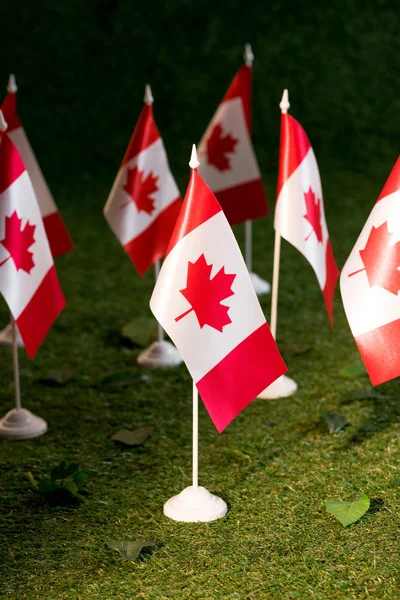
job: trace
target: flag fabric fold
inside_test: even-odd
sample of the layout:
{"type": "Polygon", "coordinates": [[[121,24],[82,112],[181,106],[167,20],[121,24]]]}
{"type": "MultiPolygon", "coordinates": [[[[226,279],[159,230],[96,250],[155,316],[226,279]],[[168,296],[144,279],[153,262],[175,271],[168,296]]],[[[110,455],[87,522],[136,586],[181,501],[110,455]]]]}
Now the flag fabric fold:
{"type": "Polygon", "coordinates": [[[264,389],[287,370],[269,328],[256,296],[249,274],[230,226],[216,198],[198,173],[193,170],[187,192],[149,305],[156,318],[174,342],[183,357],[210,416],[219,433],[264,389]]]}
{"type": "Polygon", "coordinates": [[[340,280],[341,294],[347,318],[361,356],[373,385],[377,385],[400,375],[400,299],[398,295],[400,287],[400,157],[399,157],[360,234],[342,270],[340,280]]]}
{"type": "Polygon", "coordinates": [[[339,273],[334,257],[325,218],[322,189],[318,167],[314,153],[309,140],[300,123],[287,113],[282,113],[281,120],[280,154],[277,197],[274,221],[274,227],[281,237],[293,245],[310,263],[315,273],[322,292],[331,325],[333,324],[333,300],[335,287],[339,273]]]}
{"type": "Polygon", "coordinates": [[[2,132],[0,136],[0,290],[14,318],[26,349],[30,358],[34,358],[35,354],[55,320],[65,305],[65,299],[60,287],[39,207],[29,176],[22,159],[10,137],[2,132]]]}
{"type": "Polygon", "coordinates": [[[150,266],[160,259],[165,252],[181,206],[180,193],[170,170],[165,149],[154,119],[152,105],[145,105],[143,108],[104,209],[104,215],[109,225],[120,242],[140,275],[144,274],[150,266]]]}
{"type": "Polygon", "coordinates": [[[260,170],[254,152],[251,139],[251,89],[252,67],[244,64],[237,73],[209,125],[198,147],[198,153],[200,164],[198,171],[214,193],[224,212],[230,224],[235,224],[267,215],[268,210],[266,198],[261,178],[260,170]]]}
{"type": "Polygon", "coordinates": [[[17,149],[28,172],[39,206],[53,258],[70,251],[73,247],[71,239],[52,196],[18,115],[15,92],[9,91],[1,107],[5,120],[8,123],[7,134],[17,149]]]}

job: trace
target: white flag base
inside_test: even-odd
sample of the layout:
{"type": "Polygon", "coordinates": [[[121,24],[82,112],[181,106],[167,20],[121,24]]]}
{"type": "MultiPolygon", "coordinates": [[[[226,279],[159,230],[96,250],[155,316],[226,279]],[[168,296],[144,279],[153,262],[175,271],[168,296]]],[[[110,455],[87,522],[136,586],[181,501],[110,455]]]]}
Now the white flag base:
{"type": "Polygon", "coordinates": [[[162,341],[157,341],[151,344],[149,348],[140,353],[137,359],[138,364],[152,368],[166,368],[178,366],[183,362],[181,355],[173,344],[164,340],[162,341]]]}
{"type": "Polygon", "coordinates": [[[263,399],[274,399],[288,397],[295,393],[298,387],[296,382],[292,379],[284,375],[282,375],[275,381],[258,395],[257,397],[263,399]]]}
{"type": "Polygon", "coordinates": [[[250,275],[251,280],[254,288],[258,297],[270,293],[271,287],[271,286],[268,282],[264,280],[254,272],[251,272],[250,275]]]}
{"type": "Polygon", "coordinates": [[[7,413],[0,421],[0,438],[7,439],[22,440],[37,437],[43,434],[47,431],[47,423],[41,418],[36,416],[26,409],[22,408],[18,409],[14,408],[7,413]]]}
{"type": "MultiPolygon", "coordinates": [[[[12,325],[10,322],[0,333],[0,345],[6,346],[10,346],[12,345],[13,339],[12,325]]],[[[24,347],[24,345],[18,329],[19,328],[16,328],[17,334],[17,346],[20,347],[24,347]]]]}
{"type": "Polygon", "coordinates": [[[176,521],[187,522],[208,522],[224,517],[227,511],[227,505],[222,499],[212,494],[205,488],[201,486],[195,487],[190,485],[180,493],[167,501],[164,505],[164,514],[168,517],[176,521]]]}

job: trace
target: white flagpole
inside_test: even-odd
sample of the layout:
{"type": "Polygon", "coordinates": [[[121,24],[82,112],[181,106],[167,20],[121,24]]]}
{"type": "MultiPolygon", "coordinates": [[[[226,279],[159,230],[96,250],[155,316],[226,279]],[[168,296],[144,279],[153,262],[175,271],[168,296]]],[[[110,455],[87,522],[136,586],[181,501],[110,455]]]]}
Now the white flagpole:
{"type": "MultiPolygon", "coordinates": [[[[163,343],[164,339],[164,331],[162,327],[159,322],[157,322],[158,330],[158,341],[163,343]]],[[[160,271],[160,260],[158,260],[154,263],[155,275],[155,280],[156,282],[160,271]]]]}
{"type": "MultiPolygon", "coordinates": [[[[252,221],[248,219],[245,223],[245,260],[247,268],[250,273],[252,272],[252,221]]],[[[248,43],[245,44],[244,57],[244,62],[246,66],[252,67],[254,56],[251,45],[248,43]]]]}
{"type": "Polygon", "coordinates": [[[192,465],[193,473],[193,488],[198,488],[198,390],[193,380],[193,467],[192,465]]]}
{"type": "Polygon", "coordinates": [[[20,410],[21,408],[20,383],[19,368],[18,354],[17,335],[17,330],[15,320],[11,315],[12,335],[12,349],[13,359],[14,379],[15,395],[16,409],[20,410]]]}
{"type": "MultiPolygon", "coordinates": [[[[275,230],[273,273],[271,307],[270,331],[276,341],[277,329],[278,298],[280,263],[281,235],[275,230]]],[[[267,399],[273,399],[283,397],[287,397],[293,394],[297,389],[297,385],[295,381],[285,375],[284,374],[258,395],[258,398],[267,399]]],[[[285,89],[280,103],[281,113],[286,114],[290,106],[287,89],[285,89]]]]}

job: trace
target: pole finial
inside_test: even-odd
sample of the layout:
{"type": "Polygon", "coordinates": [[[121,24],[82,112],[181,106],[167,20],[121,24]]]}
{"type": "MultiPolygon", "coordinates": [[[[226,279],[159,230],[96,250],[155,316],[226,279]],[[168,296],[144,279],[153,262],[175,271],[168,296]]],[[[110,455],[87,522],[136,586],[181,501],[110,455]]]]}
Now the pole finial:
{"type": "Polygon", "coordinates": [[[254,59],[254,55],[252,51],[252,48],[250,43],[246,43],[245,46],[244,55],[244,59],[245,65],[251,67],[253,63],[254,59]]]}
{"type": "Polygon", "coordinates": [[[196,169],[200,164],[198,160],[196,146],[197,145],[193,144],[192,149],[191,158],[189,164],[189,165],[192,169],[196,169]]]}
{"type": "Polygon", "coordinates": [[[10,74],[8,83],[7,88],[7,92],[10,93],[16,93],[18,89],[16,83],[16,82],[14,74],[10,74]]]}
{"type": "Polygon", "coordinates": [[[286,89],[284,89],[281,101],[279,105],[281,109],[282,114],[286,114],[287,113],[290,106],[288,94],[288,90],[286,89]]]}
{"type": "Polygon", "coordinates": [[[6,131],[7,127],[7,124],[4,118],[2,111],[0,109],[0,132],[2,132],[6,131]]]}
{"type": "Polygon", "coordinates": [[[151,88],[149,84],[146,84],[145,88],[144,103],[147,105],[152,105],[154,101],[154,97],[153,97],[151,88]]]}

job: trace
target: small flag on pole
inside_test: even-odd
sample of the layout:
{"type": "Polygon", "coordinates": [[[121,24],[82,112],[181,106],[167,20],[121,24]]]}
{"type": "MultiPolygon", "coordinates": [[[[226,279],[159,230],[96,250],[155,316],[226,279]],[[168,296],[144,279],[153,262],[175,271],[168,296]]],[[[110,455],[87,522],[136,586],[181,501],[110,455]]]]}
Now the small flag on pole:
{"type": "Polygon", "coordinates": [[[48,187],[20,120],[17,112],[16,101],[16,97],[17,87],[15,81],[14,75],[10,75],[10,77],[7,89],[8,93],[1,108],[5,119],[8,125],[7,134],[17,149],[28,172],[39,206],[53,258],[70,251],[73,247],[71,239],[48,187]]]}
{"type": "Polygon", "coordinates": [[[153,99],[151,93],[150,86],[146,86],[145,103],[104,209],[105,218],[127,253],[140,275],[144,274],[150,266],[160,259],[165,252],[181,206],[180,194],[170,170],[165,149],[154,119],[152,105],[153,99]]]}
{"type": "Polygon", "coordinates": [[[65,305],[65,299],[60,287],[39,208],[29,176],[21,157],[11,139],[5,132],[6,124],[0,110],[0,290],[14,318],[29,356],[33,359],[36,352],[57,317],[65,305]]]}
{"type": "Polygon", "coordinates": [[[301,252],[311,265],[317,277],[323,295],[331,326],[333,323],[333,303],[334,291],[339,272],[336,265],[330,241],[325,218],[321,182],[317,162],[309,140],[302,126],[286,111],[289,107],[287,90],[285,90],[280,106],[282,110],[281,121],[280,154],[277,198],[274,222],[275,231],[301,252]]]}
{"type": "Polygon", "coordinates": [[[362,230],[360,235],[345,264],[341,273],[340,284],[343,303],[348,321],[362,358],[373,385],[381,384],[400,375],[400,302],[398,294],[400,286],[400,157],[399,157],[362,230]]]}
{"type": "Polygon", "coordinates": [[[212,119],[198,147],[198,154],[200,162],[199,173],[214,193],[223,210],[230,224],[235,224],[267,215],[268,210],[266,198],[256,157],[252,146],[251,135],[251,104],[252,54],[249,45],[246,54],[247,58],[246,63],[239,69],[223,99],[212,119]]]}
{"type": "Polygon", "coordinates": [[[150,303],[151,310],[176,345],[182,356],[214,424],[220,432],[265,388],[286,371],[286,367],[278,350],[258,301],[247,269],[232,231],[216,198],[196,170],[198,163],[194,147],[190,165],[193,169],[187,192],[150,303]]]}

